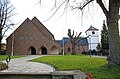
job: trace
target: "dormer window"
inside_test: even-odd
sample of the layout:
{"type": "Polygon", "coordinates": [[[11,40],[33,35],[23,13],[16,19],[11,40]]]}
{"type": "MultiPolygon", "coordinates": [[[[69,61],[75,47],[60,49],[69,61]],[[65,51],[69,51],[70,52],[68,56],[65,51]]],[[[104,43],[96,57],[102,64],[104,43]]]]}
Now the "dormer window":
{"type": "Polygon", "coordinates": [[[94,30],[93,32],[92,30],[92,34],[95,34],[94,30]]]}

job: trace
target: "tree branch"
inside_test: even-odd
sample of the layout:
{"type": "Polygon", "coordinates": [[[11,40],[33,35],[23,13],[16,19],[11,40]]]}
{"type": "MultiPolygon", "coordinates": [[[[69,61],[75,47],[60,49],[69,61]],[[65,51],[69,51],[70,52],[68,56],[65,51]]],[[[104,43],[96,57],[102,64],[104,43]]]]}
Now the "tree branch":
{"type": "Polygon", "coordinates": [[[97,2],[102,9],[106,17],[108,16],[108,12],[102,1],[103,0],[97,0],[97,2]]]}
{"type": "Polygon", "coordinates": [[[14,26],[14,24],[9,24],[11,25],[6,25],[6,30],[5,28],[2,35],[3,37],[8,30],[9,29],[11,29],[12,31],[11,26],[14,26]]]}
{"type": "Polygon", "coordinates": [[[85,7],[91,2],[95,0],[91,0],[89,1],[81,7],[81,10],[85,7]]]}
{"type": "MultiPolygon", "coordinates": [[[[64,0],[57,8],[51,16],[46,20],[44,21],[46,21],[52,18],[57,12],[61,7],[63,5],[67,2],[69,2],[69,0],[64,0]]],[[[55,0],[55,1],[56,1],[57,0],[55,0]]],[[[55,3],[56,5],[56,2],[55,3]]],[[[54,6],[55,6],[55,5],[54,4],[54,6]]],[[[54,9],[54,8],[53,7],[53,9],[54,9]]]]}
{"type": "Polygon", "coordinates": [[[78,9],[83,10],[87,5],[93,1],[95,0],[91,0],[89,1],[88,1],[82,4],[84,5],[81,5],[81,4],[76,7],[71,6],[73,11],[73,9],[78,9]]]}

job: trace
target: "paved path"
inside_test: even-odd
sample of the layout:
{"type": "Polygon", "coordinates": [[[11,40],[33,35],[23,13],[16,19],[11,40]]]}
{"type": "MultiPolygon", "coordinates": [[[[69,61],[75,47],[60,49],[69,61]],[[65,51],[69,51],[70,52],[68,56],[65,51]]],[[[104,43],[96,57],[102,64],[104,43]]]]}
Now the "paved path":
{"type": "Polygon", "coordinates": [[[101,56],[95,55],[91,55],[91,57],[103,58],[107,58],[107,56],[101,56]]]}
{"type": "Polygon", "coordinates": [[[30,62],[27,60],[31,60],[39,57],[43,57],[40,55],[31,55],[29,56],[20,58],[12,59],[11,60],[9,64],[9,69],[8,70],[4,70],[0,72],[25,72],[23,73],[27,72],[25,73],[30,72],[31,72],[34,73],[32,72],[38,73],[45,72],[43,73],[48,72],[53,72],[55,69],[51,66],[46,64],[34,62],[30,62]]]}

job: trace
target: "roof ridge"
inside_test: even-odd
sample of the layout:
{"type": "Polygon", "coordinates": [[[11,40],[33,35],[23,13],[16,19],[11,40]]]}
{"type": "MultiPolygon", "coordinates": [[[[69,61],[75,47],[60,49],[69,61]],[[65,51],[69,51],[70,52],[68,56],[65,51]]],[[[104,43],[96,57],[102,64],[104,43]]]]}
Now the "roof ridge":
{"type": "Polygon", "coordinates": [[[94,30],[98,31],[99,30],[91,25],[89,28],[89,29],[86,30],[86,32],[89,31],[94,30]]]}
{"type": "Polygon", "coordinates": [[[27,20],[27,22],[30,21],[28,22],[32,21],[27,17],[15,30],[6,38],[7,40],[10,36],[11,38],[11,34],[12,36],[14,32],[15,34],[15,31],[21,27],[21,25],[23,25],[27,20]]]}
{"type": "Polygon", "coordinates": [[[44,33],[40,31],[40,27],[39,29],[33,21],[34,19],[38,21],[37,22],[41,24],[53,37],[55,41],[54,35],[42,24],[36,17],[33,17],[32,21],[31,19],[32,24],[34,24],[34,25],[43,35],[49,39],[51,39],[49,37],[44,34],[44,33]]]}

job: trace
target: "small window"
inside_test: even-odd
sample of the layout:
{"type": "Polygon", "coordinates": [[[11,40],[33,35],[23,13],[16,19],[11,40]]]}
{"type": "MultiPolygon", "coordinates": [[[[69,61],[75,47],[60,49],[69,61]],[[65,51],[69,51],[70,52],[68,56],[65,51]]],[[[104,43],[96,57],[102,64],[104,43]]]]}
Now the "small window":
{"type": "Polygon", "coordinates": [[[22,35],[21,34],[20,40],[23,41],[24,40],[24,36],[22,35]]]}
{"type": "Polygon", "coordinates": [[[26,36],[26,40],[30,39],[29,38],[27,34],[26,36]]]}
{"type": "Polygon", "coordinates": [[[92,34],[95,34],[94,30],[93,32],[92,30],[92,34]]]}
{"type": "Polygon", "coordinates": [[[29,38],[29,40],[33,40],[33,35],[30,35],[29,38]]]}
{"type": "Polygon", "coordinates": [[[70,47],[68,47],[68,52],[70,52],[70,47]]]}

